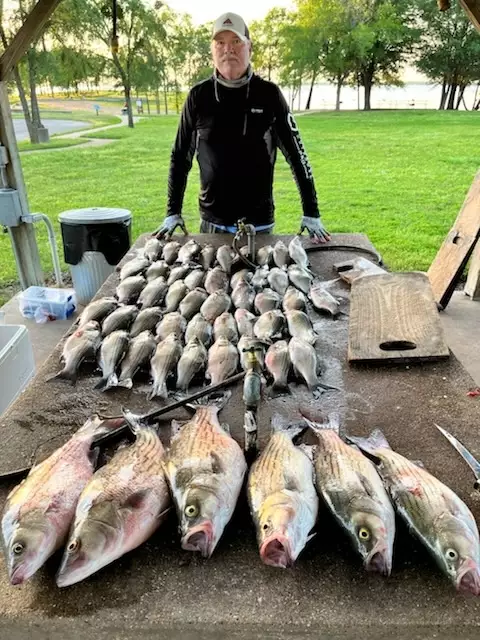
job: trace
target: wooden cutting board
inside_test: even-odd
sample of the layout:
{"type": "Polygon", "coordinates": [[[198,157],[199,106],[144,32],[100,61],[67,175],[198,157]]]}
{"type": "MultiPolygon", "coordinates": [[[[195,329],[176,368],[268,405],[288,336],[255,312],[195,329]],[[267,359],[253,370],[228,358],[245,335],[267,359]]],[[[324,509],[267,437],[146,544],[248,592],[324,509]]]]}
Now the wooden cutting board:
{"type": "Polygon", "coordinates": [[[349,333],[348,358],[349,362],[401,362],[415,360],[435,360],[447,358],[449,354],[432,289],[426,273],[408,272],[364,276],[353,281],[351,287],[351,299],[349,333]]]}

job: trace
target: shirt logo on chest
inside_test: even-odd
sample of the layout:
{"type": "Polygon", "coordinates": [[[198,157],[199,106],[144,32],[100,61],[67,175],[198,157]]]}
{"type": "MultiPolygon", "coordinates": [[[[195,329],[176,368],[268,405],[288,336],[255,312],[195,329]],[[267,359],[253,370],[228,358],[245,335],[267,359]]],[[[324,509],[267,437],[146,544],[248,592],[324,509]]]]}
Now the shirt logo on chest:
{"type": "Polygon", "coordinates": [[[263,114],[262,113],[264,112],[263,108],[256,108],[252,107],[251,109],[251,113],[263,114]]]}

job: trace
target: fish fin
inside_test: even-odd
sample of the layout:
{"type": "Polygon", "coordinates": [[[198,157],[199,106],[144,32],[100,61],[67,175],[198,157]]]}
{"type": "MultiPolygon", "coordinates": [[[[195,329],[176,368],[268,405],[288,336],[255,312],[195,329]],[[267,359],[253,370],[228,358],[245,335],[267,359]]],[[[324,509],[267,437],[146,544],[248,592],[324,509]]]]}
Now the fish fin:
{"type": "Polygon", "coordinates": [[[184,405],[194,411],[196,411],[199,406],[215,406],[219,412],[226,406],[231,397],[232,393],[230,390],[214,393],[213,393],[202,398],[197,402],[189,403],[184,405]]]}
{"type": "Polygon", "coordinates": [[[120,508],[129,510],[140,509],[144,506],[147,497],[151,494],[152,490],[148,488],[146,489],[142,489],[135,492],[126,498],[121,505],[120,508]]]}
{"type": "Polygon", "coordinates": [[[118,377],[116,373],[114,371],[108,378],[105,386],[106,387],[102,390],[105,391],[113,387],[119,386],[118,385],[118,377]]]}
{"type": "Polygon", "coordinates": [[[375,429],[367,438],[355,436],[347,436],[347,440],[352,443],[358,446],[361,451],[375,455],[375,451],[381,448],[385,448],[389,449],[391,448],[386,439],[384,435],[380,429],[375,429]]]}
{"type": "Polygon", "coordinates": [[[230,434],[230,427],[228,423],[221,423],[221,427],[229,436],[230,434]]]}
{"type": "Polygon", "coordinates": [[[318,532],[314,532],[309,534],[306,540],[306,544],[307,543],[315,537],[316,537],[317,533],[318,532]]]}
{"type": "Polygon", "coordinates": [[[108,378],[104,377],[102,377],[97,383],[94,387],[94,389],[103,391],[105,388],[107,384],[108,378]]]}
{"type": "Polygon", "coordinates": [[[211,451],[210,455],[212,467],[212,473],[215,474],[220,474],[224,472],[225,472],[225,467],[222,462],[220,458],[216,453],[212,452],[211,451]]]}
{"type": "Polygon", "coordinates": [[[148,397],[149,401],[150,400],[158,396],[159,397],[163,399],[167,399],[168,397],[168,392],[166,383],[165,380],[162,384],[157,387],[155,384],[152,389],[148,397]]]}
{"type": "Polygon", "coordinates": [[[99,415],[95,414],[87,420],[77,432],[78,435],[91,437],[93,440],[107,433],[109,433],[118,429],[124,425],[125,421],[124,417],[101,418],[99,415]]]}
{"type": "Polygon", "coordinates": [[[124,378],[126,379],[122,379],[118,380],[117,385],[119,387],[127,388],[128,389],[132,389],[133,387],[133,382],[132,378],[124,378]]]}
{"type": "Polygon", "coordinates": [[[101,451],[99,446],[93,446],[89,451],[89,456],[93,469],[96,470],[98,465],[100,455],[101,451]]]}
{"type": "Polygon", "coordinates": [[[325,430],[333,430],[338,436],[340,429],[340,423],[339,414],[335,412],[330,413],[328,416],[328,421],[322,423],[312,420],[309,414],[308,410],[300,409],[300,412],[308,426],[316,433],[320,433],[325,430]]]}
{"type": "Polygon", "coordinates": [[[276,412],[272,417],[271,422],[272,432],[278,432],[283,433],[292,439],[304,432],[307,428],[303,422],[296,422],[292,423],[290,419],[276,412]]]}
{"type": "Polygon", "coordinates": [[[46,378],[46,383],[57,379],[60,380],[65,380],[69,382],[72,386],[76,384],[78,373],[77,371],[70,371],[66,368],[61,370],[61,371],[46,378]]]}
{"type": "Polygon", "coordinates": [[[125,420],[128,426],[132,433],[136,436],[142,427],[140,420],[140,416],[135,415],[129,409],[122,408],[122,413],[125,420]]]}
{"type": "Polygon", "coordinates": [[[171,506],[166,507],[163,511],[159,513],[157,517],[159,520],[164,518],[172,509],[173,507],[171,506]]]}

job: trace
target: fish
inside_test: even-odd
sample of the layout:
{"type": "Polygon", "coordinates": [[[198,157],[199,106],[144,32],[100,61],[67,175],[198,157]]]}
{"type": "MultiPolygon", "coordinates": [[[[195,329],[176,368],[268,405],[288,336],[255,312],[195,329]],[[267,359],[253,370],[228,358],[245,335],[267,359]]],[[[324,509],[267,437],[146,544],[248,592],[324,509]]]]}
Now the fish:
{"type": "Polygon", "coordinates": [[[181,246],[179,242],[171,240],[172,241],[167,242],[163,248],[162,253],[162,258],[169,266],[176,262],[181,246]]]}
{"type": "MultiPolygon", "coordinates": [[[[166,474],[179,519],[182,549],[199,552],[204,557],[211,557],[223,533],[225,527],[233,515],[242,486],[247,467],[243,452],[238,444],[220,424],[218,419],[219,405],[197,406],[194,417],[172,437],[165,467],[166,474]]],[[[226,400],[231,396],[225,394],[226,400]]]]}
{"type": "Polygon", "coordinates": [[[65,541],[72,521],[79,496],[93,474],[96,454],[90,447],[95,438],[123,424],[123,418],[115,420],[103,421],[97,416],[93,416],[61,447],[41,463],[34,465],[25,479],[10,492],[3,510],[1,527],[9,580],[12,585],[20,585],[30,578],[65,541]]]}
{"type": "Polygon", "coordinates": [[[267,279],[269,284],[272,289],[282,296],[284,295],[288,287],[289,283],[289,279],[287,273],[283,270],[277,267],[274,267],[269,271],[267,279]]]}
{"type": "Polygon", "coordinates": [[[208,297],[207,292],[203,289],[198,287],[186,294],[179,306],[179,310],[181,314],[185,317],[188,322],[193,316],[199,312],[201,307],[208,297]]]}
{"type": "Polygon", "coordinates": [[[129,333],[123,330],[118,330],[109,334],[102,342],[99,352],[99,363],[102,373],[102,377],[99,382],[95,385],[95,389],[105,391],[110,388],[118,385],[118,378],[116,372],[117,367],[119,366],[127,351],[129,344],[129,333]]]}
{"type": "Polygon", "coordinates": [[[141,256],[128,261],[124,264],[120,271],[120,280],[124,280],[128,277],[143,274],[150,264],[150,260],[145,257],[141,256]]]}
{"type": "Polygon", "coordinates": [[[209,349],[208,354],[207,377],[212,385],[219,384],[234,374],[237,370],[239,359],[239,354],[236,346],[231,343],[228,339],[220,336],[209,349]]]}
{"type": "Polygon", "coordinates": [[[289,252],[287,247],[284,243],[280,240],[276,242],[273,248],[273,261],[276,266],[281,269],[286,268],[289,263],[289,252]]]}
{"type": "Polygon", "coordinates": [[[202,342],[199,338],[195,337],[187,343],[179,360],[177,366],[177,390],[187,391],[190,384],[195,375],[205,368],[207,361],[207,350],[202,342]]]}
{"type": "Polygon", "coordinates": [[[230,282],[230,286],[232,290],[242,281],[251,282],[253,274],[251,271],[245,268],[246,269],[242,269],[231,276],[230,282]]]}
{"type": "Polygon", "coordinates": [[[233,261],[235,254],[232,249],[230,245],[225,244],[221,246],[217,249],[216,255],[216,259],[222,269],[225,273],[230,274],[233,261]]]}
{"type": "Polygon", "coordinates": [[[102,336],[104,337],[116,330],[121,329],[128,329],[135,319],[138,314],[138,308],[134,305],[128,305],[124,306],[122,305],[115,310],[109,315],[105,319],[102,324],[102,336]]]}
{"type": "Polygon", "coordinates": [[[254,326],[254,333],[256,337],[267,342],[269,342],[276,337],[280,337],[285,324],[285,317],[280,310],[274,309],[276,310],[268,311],[260,316],[254,326]]]}
{"type": "Polygon", "coordinates": [[[218,290],[222,290],[226,291],[228,289],[229,281],[228,275],[219,267],[215,267],[212,269],[208,270],[205,279],[204,286],[207,292],[211,294],[218,290]]]}
{"type": "Polygon", "coordinates": [[[212,323],[219,316],[224,312],[229,310],[231,306],[231,300],[229,295],[223,290],[218,290],[209,295],[207,299],[203,303],[200,309],[200,312],[206,320],[212,323]]]}
{"type": "Polygon", "coordinates": [[[254,314],[249,311],[245,309],[236,309],[234,316],[240,336],[247,336],[254,337],[254,330],[253,328],[257,318],[254,314]]]}
{"type": "Polygon", "coordinates": [[[141,310],[136,317],[130,329],[130,337],[134,338],[144,331],[153,331],[162,317],[162,310],[158,307],[148,307],[141,310]]]}
{"type": "Polygon", "coordinates": [[[216,254],[216,249],[210,244],[206,244],[201,251],[199,257],[200,263],[205,271],[206,271],[212,267],[216,254]]]}
{"type": "Polygon", "coordinates": [[[240,281],[232,292],[231,297],[232,301],[234,305],[237,309],[242,308],[252,312],[256,293],[255,289],[246,281],[240,281]]]}
{"type": "Polygon", "coordinates": [[[182,263],[187,263],[191,262],[194,258],[200,254],[202,248],[195,239],[190,239],[180,248],[178,252],[178,256],[177,260],[182,263]]]}
{"type": "Polygon", "coordinates": [[[170,287],[174,282],[178,280],[182,280],[191,272],[192,268],[189,263],[183,263],[176,266],[172,266],[170,273],[167,280],[167,285],[170,287]]]}
{"type": "Polygon", "coordinates": [[[387,576],[391,574],[395,528],[395,513],[389,497],[374,464],[369,460],[355,447],[347,445],[339,436],[339,421],[337,415],[332,414],[325,425],[305,418],[306,422],[316,435],[319,444],[314,447],[314,464],[317,490],[332,514],[347,533],[355,549],[362,559],[366,570],[387,576]]]}
{"type": "Polygon", "coordinates": [[[94,300],[87,305],[81,314],[78,323],[78,328],[82,327],[90,321],[94,321],[101,322],[104,318],[115,310],[118,306],[118,301],[112,297],[104,297],[99,299],[94,300]]]}
{"type": "Polygon", "coordinates": [[[246,371],[249,367],[249,352],[254,351],[259,366],[262,370],[265,365],[265,354],[266,344],[257,338],[246,336],[242,336],[238,342],[237,347],[239,353],[241,366],[246,371]]]}
{"type": "Polygon", "coordinates": [[[171,333],[157,345],[155,353],[151,361],[151,372],[153,380],[153,387],[148,399],[152,399],[158,396],[165,400],[168,396],[166,382],[168,377],[175,369],[182,353],[182,346],[179,338],[175,333],[171,333]]]}
{"type": "Polygon", "coordinates": [[[243,384],[243,401],[247,410],[255,410],[257,409],[261,399],[263,385],[262,382],[262,377],[258,368],[249,366],[246,371],[243,384]]]}
{"type": "Polygon", "coordinates": [[[292,567],[301,552],[312,537],[311,533],[317,518],[319,502],[314,483],[314,474],[312,461],[301,449],[293,444],[292,438],[303,429],[297,426],[284,427],[281,419],[276,414],[272,420],[273,432],[267,445],[251,468],[247,483],[247,494],[251,512],[255,524],[260,555],[262,562],[267,565],[282,568],[292,567]]]}
{"type": "Polygon", "coordinates": [[[154,262],[149,266],[146,272],[147,283],[154,279],[161,276],[165,278],[168,278],[170,272],[170,268],[165,260],[161,259],[154,262]]]}
{"type": "Polygon", "coordinates": [[[207,347],[211,344],[213,329],[212,324],[206,321],[204,317],[199,312],[189,322],[185,331],[185,342],[187,343],[196,337],[207,347]]]}
{"type": "Polygon", "coordinates": [[[62,379],[70,381],[72,385],[76,383],[79,367],[84,360],[89,357],[94,358],[101,343],[101,336],[100,325],[95,321],[91,320],[84,324],[68,337],[63,347],[62,354],[62,359],[64,363],[64,368],[59,372],[46,380],[62,379]]]}
{"type": "Polygon", "coordinates": [[[266,266],[272,265],[273,259],[273,247],[270,245],[266,245],[261,247],[257,250],[256,257],[256,263],[260,266],[268,265],[266,266]]]}
{"type": "Polygon", "coordinates": [[[133,386],[133,378],[141,367],[145,366],[149,363],[155,352],[157,344],[153,336],[150,331],[146,330],[133,337],[130,341],[126,355],[121,364],[121,368],[117,386],[131,389],[133,386]]]}
{"type": "Polygon", "coordinates": [[[311,285],[309,292],[309,298],[316,310],[327,312],[334,316],[338,314],[340,310],[340,303],[325,287],[324,283],[317,283],[311,285]]]}
{"type": "Polygon", "coordinates": [[[297,234],[290,242],[288,246],[288,250],[291,260],[302,268],[307,269],[309,265],[309,261],[308,256],[303,246],[299,236],[297,234]]]}
{"type": "Polygon", "coordinates": [[[384,484],[398,513],[421,543],[425,545],[444,573],[459,592],[480,595],[480,554],[479,533],[474,517],[465,503],[447,486],[423,468],[391,449],[389,444],[382,432],[377,429],[367,438],[348,436],[348,440],[356,445],[373,458],[384,484]]]}
{"type": "Polygon", "coordinates": [[[151,262],[158,260],[162,252],[162,242],[156,238],[149,238],[146,242],[144,246],[143,253],[145,257],[151,262]]]}
{"type": "Polygon", "coordinates": [[[169,288],[165,298],[165,312],[169,313],[177,310],[180,304],[185,297],[189,291],[183,280],[176,280],[169,288]]]}
{"type": "Polygon", "coordinates": [[[239,338],[237,325],[234,316],[228,312],[224,312],[215,319],[213,327],[213,334],[215,342],[220,337],[224,337],[231,342],[235,344],[238,342],[239,338]]]}
{"type": "Polygon", "coordinates": [[[289,343],[289,354],[296,376],[302,378],[305,382],[310,390],[316,390],[320,385],[317,374],[319,364],[317,358],[316,352],[313,346],[309,343],[293,336],[289,343]]]}
{"type": "Polygon", "coordinates": [[[310,272],[296,264],[288,266],[288,277],[290,281],[294,286],[305,294],[308,294],[313,280],[313,277],[310,272]]]}
{"type": "Polygon", "coordinates": [[[261,315],[266,312],[274,309],[278,309],[281,305],[282,301],[282,297],[277,293],[273,290],[269,288],[265,288],[264,290],[260,292],[255,296],[254,305],[255,310],[261,315]]]}
{"type": "Polygon", "coordinates": [[[129,425],[136,438],[132,444],[117,451],[109,462],[95,473],[80,495],[73,524],[56,578],[57,587],[66,587],[81,581],[145,542],[160,526],[169,510],[171,504],[168,487],[163,468],[165,451],[159,437],[152,428],[139,424],[132,414],[127,413],[129,425]]]}
{"type": "Polygon", "coordinates": [[[171,312],[164,315],[164,316],[157,326],[156,331],[156,335],[159,340],[165,340],[170,334],[174,334],[181,340],[185,332],[187,325],[186,319],[178,312],[171,312]]]}
{"type": "Polygon", "coordinates": [[[204,270],[200,268],[195,268],[183,279],[186,285],[191,291],[198,287],[201,288],[203,284],[205,276],[206,275],[204,270]]]}
{"type": "Polygon", "coordinates": [[[284,390],[288,389],[288,378],[291,367],[288,342],[284,340],[280,340],[270,345],[265,356],[265,366],[273,378],[273,388],[284,390]]]}
{"type": "Polygon", "coordinates": [[[285,315],[287,322],[289,332],[292,337],[298,338],[313,345],[318,338],[318,336],[313,329],[311,321],[307,314],[302,311],[296,310],[286,311],[285,315]]]}
{"type": "Polygon", "coordinates": [[[299,291],[296,287],[290,285],[287,289],[283,297],[283,301],[282,305],[284,312],[291,310],[297,309],[302,311],[306,309],[306,302],[307,300],[303,292],[299,291]]]}
{"type": "Polygon", "coordinates": [[[135,304],[137,301],[139,296],[146,284],[145,278],[140,275],[135,276],[131,276],[122,280],[116,289],[116,295],[119,302],[125,304],[135,304]]]}
{"type": "Polygon", "coordinates": [[[250,281],[252,286],[258,291],[262,290],[268,286],[269,267],[265,265],[265,266],[257,268],[250,281]]]}
{"type": "Polygon", "coordinates": [[[168,286],[164,277],[160,276],[159,277],[150,281],[143,289],[138,298],[137,304],[143,309],[158,306],[162,304],[168,291],[168,286]]]}

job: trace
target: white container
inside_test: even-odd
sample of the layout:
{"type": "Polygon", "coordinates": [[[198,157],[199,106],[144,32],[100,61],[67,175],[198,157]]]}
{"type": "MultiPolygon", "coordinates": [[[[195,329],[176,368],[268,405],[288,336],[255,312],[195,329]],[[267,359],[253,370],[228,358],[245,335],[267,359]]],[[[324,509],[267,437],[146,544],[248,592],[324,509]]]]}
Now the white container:
{"type": "Polygon", "coordinates": [[[31,286],[18,295],[19,307],[23,317],[31,319],[35,319],[41,316],[52,319],[65,320],[73,314],[77,305],[74,289],[60,289],[36,286],[31,286]]]}
{"type": "Polygon", "coordinates": [[[28,332],[25,326],[9,325],[0,325],[0,416],[4,413],[11,403],[15,400],[35,374],[35,367],[33,351],[28,332]]]}

